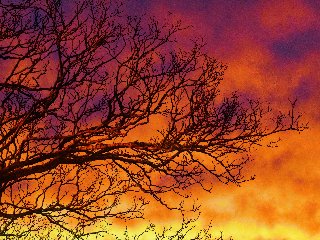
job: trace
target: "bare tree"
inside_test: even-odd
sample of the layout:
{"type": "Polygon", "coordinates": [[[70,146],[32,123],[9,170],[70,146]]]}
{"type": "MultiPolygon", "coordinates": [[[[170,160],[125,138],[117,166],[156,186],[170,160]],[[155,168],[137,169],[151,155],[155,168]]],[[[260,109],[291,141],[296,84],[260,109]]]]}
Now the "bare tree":
{"type": "MultiPolygon", "coordinates": [[[[123,235],[124,238],[119,238],[119,236],[115,236],[117,240],[123,239],[127,240],[131,239],[136,240],[150,239],[163,240],[225,240],[224,239],[221,231],[219,238],[210,233],[212,226],[211,224],[206,228],[200,230],[194,231],[196,227],[196,222],[199,218],[190,219],[186,219],[183,217],[182,221],[181,226],[176,229],[172,228],[174,227],[165,228],[161,231],[157,231],[155,225],[151,224],[142,232],[138,234],[131,236],[128,230],[125,231],[123,235]]],[[[228,240],[234,240],[231,236],[228,240]]]]}
{"type": "Polygon", "coordinates": [[[73,1],[45,0],[27,0],[23,1],[0,1],[0,236],[15,239],[46,236],[50,237],[54,228],[57,239],[67,233],[79,238],[93,231],[102,231],[107,218],[121,218],[130,219],[143,217],[143,209],[151,197],[169,208],[180,208],[166,199],[166,193],[171,192],[183,197],[187,188],[196,184],[209,191],[216,180],[226,183],[240,184],[247,180],[240,171],[250,159],[250,148],[261,145],[261,140],[275,133],[290,130],[301,131],[307,126],[299,124],[299,117],[294,114],[294,103],[288,115],[274,113],[256,100],[243,100],[236,94],[223,98],[219,95],[219,86],[227,67],[206,54],[201,41],[196,41],[189,50],[176,48],[176,33],[185,29],[180,22],[161,24],[152,18],[147,21],[137,17],[127,17],[120,10],[122,5],[114,1],[85,0],[73,1]],[[136,137],[138,131],[146,133],[146,138],[136,137]]]}

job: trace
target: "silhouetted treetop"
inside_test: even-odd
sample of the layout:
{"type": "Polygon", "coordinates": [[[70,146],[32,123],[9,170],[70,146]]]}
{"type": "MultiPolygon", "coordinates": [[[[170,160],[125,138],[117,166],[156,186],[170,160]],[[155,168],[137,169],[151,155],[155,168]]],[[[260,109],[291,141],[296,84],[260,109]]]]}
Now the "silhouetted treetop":
{"type": "Polygon", "coordinates": [[[208,191],[216,180],[226,183],[240,184],[246,180],[241,171],[249,159],[251,147],[260,145],[263,139],[275,133],[289,130],[300,131],[307,127],[299,124],[299,115],[294,114],[294,103],[288,114],[276,114],[256,100],[244,100],[236,94],[222,98],[219,89],[226,67],[203,50],[203,41],[194,41],[192,48],[177,49],[175,36],[186,29],[181,22],[161,24],[154,19],[127,17],[121,10],[121,3],[114,1],[84,0],[78,1],[39,0],[0,1],[0,236],[23,238],[55,227],[76,236],[85,236],[91,226],[100,226],[106,218],[134,218],[143,217],[143,208],[148,202],[145,196],[151,196],[171,209],[179,206],[165,197],[165,192],[173,192],[183,197],[186,189],[193,185],[199,185],[208,191]]]}

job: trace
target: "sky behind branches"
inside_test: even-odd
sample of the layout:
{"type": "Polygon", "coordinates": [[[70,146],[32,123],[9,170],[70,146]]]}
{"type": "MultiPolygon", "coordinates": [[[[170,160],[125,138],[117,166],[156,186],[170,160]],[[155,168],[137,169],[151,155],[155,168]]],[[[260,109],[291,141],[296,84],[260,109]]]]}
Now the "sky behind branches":
{"type": "MultiPolygon", "coordinates": [[[[304,120],[309,122],[310,129],[298,134],[294,132],[280,135],[282,140],[277,148],[262,148],[254,152],[255,161],[248,166],[248,175],[256,173],[256,180],[242,185],[242,187],[227,186],[218,184],[211,195],[202,193],[197,194],[202,205],[202,222],[213,220],[214,228],[221,230],[237,239],[261,240],[266,239],[320,239],[320,190],[320,163],[319,159],[320,117],[319,111],[320,95],[319,91],[320,79],[320,2],[316,0],[273,1],[233,0],[228,1],[220,0],[160,0],[154,1],[132,0],[124,5],[130,14],[154,16],[161,21],[174,21],[181,19],[183,24],[194,26],[177,38],[181,46],[189,44],[187,40],[202,37],[207,43],[206,49],[210,54],[228,65],[223,90],[238,90],[242,95],[260,99],[271,104],[274,110],[289,108],[289,99],[298,99],[297,110],[304,114],[304,120]]],[[[150,212],[150,216],[160,222],[168,222],[168,215],[155,210],[150,212]]]]}

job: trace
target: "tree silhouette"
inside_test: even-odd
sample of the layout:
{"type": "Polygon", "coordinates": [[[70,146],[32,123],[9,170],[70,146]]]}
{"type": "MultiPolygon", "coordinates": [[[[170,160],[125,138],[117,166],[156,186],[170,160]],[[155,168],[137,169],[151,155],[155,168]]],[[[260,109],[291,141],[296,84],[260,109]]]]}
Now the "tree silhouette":
{"type": "Polygon", "coordinates": [[[261,145],[261,140],[275,133],[289,130],[300,131],[307,127],[298,123],[299,117],[294,114],[294,103],[288,114],[276,114],[256,100],[244,100],[235,94],[222,98],[218,91],[226,66],[206,54],[201,41],[195,41],[189,50],[177,48],[175,35],[186,28],[180,22],[161,24],[154,19],[145,20],[138,17],[127,17],[120,10],[122,4],[115,1],[84,0],[71,2],[55,0],[27,0],[23,1],[0,1],[0,236],[15,239],[46,236],[58,239],[67,233],[78,238],[92,232],[100,232],[107,218],[131,219],[143,217],[143,209],[151,197],[171,209],[180,207],[165,197],[167,192],[186,197],[185,190],[194,185],[199,185],[208,192],[216,180],[226,183],[240,184],[247,180],[240,171],[250,159],[250,148],[261,145]]]}

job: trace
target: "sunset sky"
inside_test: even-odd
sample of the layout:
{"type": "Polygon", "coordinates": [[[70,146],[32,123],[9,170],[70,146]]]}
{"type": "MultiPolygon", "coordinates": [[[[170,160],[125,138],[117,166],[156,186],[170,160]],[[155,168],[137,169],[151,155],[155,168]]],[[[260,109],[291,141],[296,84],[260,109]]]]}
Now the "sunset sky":
{"type": "MultiPolygon", "coordinates": [[[[131,14],[145,14],[149,16],[155,16],[161,21],[167,18],[173,21],[179,19],[186,25],[193,25],[192,29],[186,31],[179,41],[183,45],[189,39],[201,36],[207,43],[207,52],[229,66],[222,87],[224,91],[238,91],[244,95],[260,99],[271,104],[274,110],[289,108],[289,99],[298,98],[297,111],[302,112],[304,121],[309,123],[310,128],[299,134],[294,132],[278,135],[282,140],[277,148],[261,148],[253,153],[255,161],[246,167],[247,175],[256,174],[256,180],[244,184],[240,187],[218,184],[212,194],[196,193],[202,206],[201,222],[205,224],[212,220],[214,232],[223,231],[225,236],[232,236],[236,239],[257,240],[278,240],[282,239],[299,240],[305,239],[312,240],[320,239],[320,162],[318,158],[320,154],[319,140],[320,136],[319,115],[320,94],[318,89],[320,81],[320,1],[316,0],[269,1],[237,0],[153,0],[130,0],[125,6],[131,14]]],[[[156,208],[149,212],[150,216],[161,224],[172,223],[173,219],[162,216],[156,208]]]]}
{"type": "MultiPolygon", "coordinates": [[[[0,4],[0,229],[0,236],[38,236],[62,236],[65,229],[66,237],[76,234],[87,236],[87,230],[95,232],[88,239],[123,239],[128,239],[126,228],[132,237],[144,231],[148,225],[155,224],[157,233],[165,228],[179,229],[182,222],[182,212],[170,210],[164,206],[179,207],[183,198],[185,210],[194,205],[201,206],[199,211],[186,211],[186,219],[195,219],[193,233],[210,226],[214,238],[223,233],[224,240],[291,240],[320,240],[320,112],[320,0],[92,0],[64,0],[61,4],[56,0],[24,1],[10,0],[11,4],[0,4]],[[301,116],[299,127],[290,116],[291,104],[296,101],[294,116],[301,116]],[[214,189],[209,193],[199,187],[212,184],[214,189]],[[191,48],[202,39],[205,47],[191,48]],[[242,175],[254,181],[245,181],[239,186],[235,185],[243,180],[242,175]],[[101,229],[107,229],[104,238],[99,235],[101,229]],[[141,22],[126,16],[143,17],[141,22]],[[285,113],[287,118],[271,118],[285,113]],[[254,159],[242,167],[247,157],[254,159]],[[184,199],[181,193],[193,195],[184,199]],[[185,30],[178,29],[180,20],[185,30]],[[273,148],[266,146],[271,142],[275,143],[273,148]]],[[[148,232],[142,240],[154,240],[148,232]]]]}

